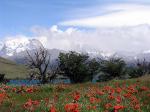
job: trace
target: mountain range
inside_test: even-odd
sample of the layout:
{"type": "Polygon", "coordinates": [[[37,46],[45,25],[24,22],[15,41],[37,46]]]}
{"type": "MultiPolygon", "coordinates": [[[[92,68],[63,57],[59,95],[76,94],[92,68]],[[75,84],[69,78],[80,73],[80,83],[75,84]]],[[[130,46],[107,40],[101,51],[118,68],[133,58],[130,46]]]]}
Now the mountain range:
{"type": "MultiPolygon", "coordinates": [[[[42,43],[39,40],[35,39],[19,38],[21,39],[10,39],[4,42],[1,42],[0,45],[0,56],[11,60],[17,62],[15,63],[23,64],[25,63],[25,59],[27,55],[26,49],[27,50],[32,52],[36,49],[40,49],[38,48],[43,47],[42,43]]],[[[112,56],[119,57],[123,58],[125,61],[130,62],[134,61],[138,59],[142,60],[143,59],[147,59],[145,60],[150,61],[150,51],[144,51],[140,53],[126,52],[120,52],[112,53],[101,51],[92,50],[94,51],[89,50],[91,51],[77,51],[86,53],[85,52],[89,54],[89,56],[94,57],[102,57],[107,58],[112,56]]],[[[67,52],[59,49],[48,49],[48,50],[51,55],[51,61],[55,61],[58,57],[60,52],[67,52]]]]}

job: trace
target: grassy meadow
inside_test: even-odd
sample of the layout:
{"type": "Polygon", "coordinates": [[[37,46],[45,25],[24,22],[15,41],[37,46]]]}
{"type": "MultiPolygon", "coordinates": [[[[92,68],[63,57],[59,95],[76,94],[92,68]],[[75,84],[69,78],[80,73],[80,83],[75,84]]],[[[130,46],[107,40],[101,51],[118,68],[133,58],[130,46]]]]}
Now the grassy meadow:
{"type": "Polygon", "coordinates": [[[28,68],[27,70],[26,66],[22,65],[19,65],[12,61],[5,59],[1,57],[0,58],[0,72],[1,74],[5,74],[6,76],[5,77],[10,79],[19,78],[26,78],[28,74],[28,68]]]}
{"type": "Polygon", "coordinates": [[[99,83],[95,83],[73,84],[58,84],[54,85],[50,84],[39,86],[21,86],[5,85],[1,85],[0,88],[0,112],[150,112],[150,76],[142,76],[144,77],[134,79],[122,80],[114,80],[106,82],[99,83]]]}

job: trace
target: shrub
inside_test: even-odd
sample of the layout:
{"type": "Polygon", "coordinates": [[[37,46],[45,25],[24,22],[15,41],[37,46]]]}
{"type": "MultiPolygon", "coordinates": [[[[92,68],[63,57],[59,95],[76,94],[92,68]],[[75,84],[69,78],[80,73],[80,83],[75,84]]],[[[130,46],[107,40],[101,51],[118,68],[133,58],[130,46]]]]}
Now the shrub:
{"type": "Polygon", "coordinates": [[[107,60],[102,60],[100,66],[100,72],[102,72],[107,81],[108,80],[112,79],[118,77],[119,77],[126,74],[126,66],[125,61],[120,58],[111,58],[107,60]]]}
{"type": "Polygon", "coordinates": [[[62,75],[69,77],[72,84],[73,83],[79,83],[91,80],[93,79],[93,75],[94,75],[98,67],[98,63],[94,59],[90,60],[88,55],[84,54],[76,53],[78,52],[72,52],[72,51],[68,53],[60,53],[59,58],[60,65],[59,63],[60,70],[64,72],[64,74],[62,75]]]}

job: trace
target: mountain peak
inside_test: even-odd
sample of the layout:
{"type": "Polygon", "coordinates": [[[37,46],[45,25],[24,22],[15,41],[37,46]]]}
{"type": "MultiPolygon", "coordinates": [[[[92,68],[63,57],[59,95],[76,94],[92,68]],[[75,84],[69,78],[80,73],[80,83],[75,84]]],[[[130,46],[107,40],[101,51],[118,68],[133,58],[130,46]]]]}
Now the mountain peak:
{"type": "Polygon", "coordinates": [[[4,42],[2,47],[0,51],[0,55],[5,56],[12,56],[17,53],[19,53],[26,50],[30,50],[37,49],[41,47],[43,47],[43,46],[39,40],[33,39],[22,38],[19,38],[15,39],[11,39],[7,40],[4,42]]]}

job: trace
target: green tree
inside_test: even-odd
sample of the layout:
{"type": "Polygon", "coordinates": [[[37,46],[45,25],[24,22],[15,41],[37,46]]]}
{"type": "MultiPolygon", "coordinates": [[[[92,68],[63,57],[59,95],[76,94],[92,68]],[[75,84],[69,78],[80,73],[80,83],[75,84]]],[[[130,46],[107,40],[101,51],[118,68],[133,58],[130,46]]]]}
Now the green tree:
{"type": "Polygon", "coordinates": [[[90,74],[88,80],[89,78],[92,82],[93,77],[98,73],[99,73],[100,68],[100,64],[99,61],[94,58],[94,59],[89,60],[88,65],[88,69],[91,75],[90,74]]]}
{"type": "Polygon", "coordinates": [[[92,80],[94,74],[97,68],[97,64],[96,60],[90,60],[88,55],[84,54],[82,54],[75,52],[72,51],[68,53],[60,53],[59,58],[60,65],[59,66],[61,71],[63,71],[65,76],[69,77],[71,82],[72,83],[81,83],[87,81],[92,80]]]}
{"type": "Polygon", "coordinates": [[[101,61],[100,67],[100,71],[104,73],[106,76],[104,76],[108,79],[106,80],[112,79],[116,77],[118,77],[122,75],[125,75],[126,69],[125,70],[126,66],[125,61],[120,58],[109,58],[111,59],[101,61]]]}
{"type": "Polygon", "coordinates": [[[136,65],[128,68],[128,73],[132,78],[139,77],[144,76],[142,75],[149,74],[150,72],[150,64],[148,61],[147,63],[145,59],[143,60],[139,61],[141,60],[137,60],[137,61],[136,65]]]}

